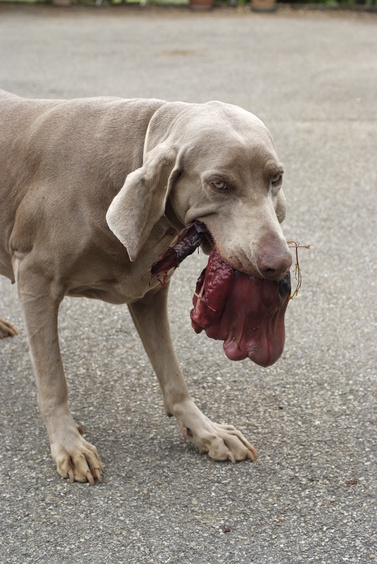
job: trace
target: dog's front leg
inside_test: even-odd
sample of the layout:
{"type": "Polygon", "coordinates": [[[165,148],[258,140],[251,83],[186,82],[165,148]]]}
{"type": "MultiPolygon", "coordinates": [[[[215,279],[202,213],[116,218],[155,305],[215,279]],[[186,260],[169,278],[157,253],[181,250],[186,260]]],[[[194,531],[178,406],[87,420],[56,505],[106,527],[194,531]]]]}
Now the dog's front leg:
{"type": "Polygon", "coordinates": [[[230,460],[234,462],[248,458],[255,460],[258,453],[239,431],[232,426],[214,423],[203,414],[192,400],[177,361],[172,342],[167,312],[167,302],[168,286],[150,292],[142,299],[128,306],[152,365],[158,377],[164,400],[165,409],[169,416],[175,416],[178,420],[183,437],[187,440],[195,444],[200,453],[208,452],[209,456],[216,460],[230,460]]]}
{"type": "Polygon", "coordinates": [[[47,281],[39,274],[25,268],[19,267],[18,283],[19,295],[23,311],[31,355],[36,379],[38,394],[38,404],[49,435],[52,455],[56,463],[59,474],[63,477],[82,482],[89,481],[93,486],[95,478],[102,482],[101,476],[103,469],[96,449],[81,436],[70,412],[67,401],[68,393],[59,346],[58,331],[58,310],[62,294],[61,289],[47,281]]]}

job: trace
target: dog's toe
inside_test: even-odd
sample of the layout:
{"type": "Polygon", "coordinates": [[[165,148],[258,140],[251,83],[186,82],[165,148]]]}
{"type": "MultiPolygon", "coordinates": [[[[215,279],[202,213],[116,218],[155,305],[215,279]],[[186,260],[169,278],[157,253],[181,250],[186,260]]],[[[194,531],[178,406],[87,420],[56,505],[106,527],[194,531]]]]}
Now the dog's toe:
{"type": "Polygon", "coordinates": [[[247,459],[254,461],[257,459],[258,455],[256,450],[238,429],[231,425],[217,424],[204,416],[192,401],[183,405],[179,419],[182,434],[185,440],[194,444],[200,453],[207,453],[213,460],[224,461],[228,460],[234,463],[247,459]]]}
{"type": "Polygon", "coordinates": [[[102,465],[96,448],[79,435],[79,439],[76,441],[74,446],[69,448],[58,447],[54,446],[54,457],[57,467],[58,473],[64,478],[68,478],[71,483],[75,482],[89,482],[90,485],[94,485],[96,480],[101,483],[104,470],[102,465]]]}
{"type": "Polygon", "coordinates": [[[13,336],[17,335],[18,333],[17,329],[10,323],[4,319],[0,317],[0,339],[2,339],[6,337],[13,336]]]}

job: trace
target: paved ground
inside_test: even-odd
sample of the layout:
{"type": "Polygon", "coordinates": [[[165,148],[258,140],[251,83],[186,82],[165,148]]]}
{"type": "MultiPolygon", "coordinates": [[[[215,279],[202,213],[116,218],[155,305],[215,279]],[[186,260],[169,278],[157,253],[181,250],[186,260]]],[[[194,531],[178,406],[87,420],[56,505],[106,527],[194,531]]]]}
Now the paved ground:
{"type": "Polygon", "coordinates": [[[174,337],[180,361],[196,401],[210,417],[239,426],[260,451],[257,463],[217,464],[183,443],[174,422],[164,417],[158,386],[125,309],[83,300],[66,300],[61,310],[61,336],[73,412],[99,450],[107,470],[103,486],[70,485],[57,475],[49,455],[46,434],[37,410],[35,387],[15,289],[4,278],[0,283],[0,312],[20,327],[20,336],[1,342],[0,439],[0,563],[196,563],[364,563],[377,561],[376,295],[377,255],[376,149],[377,145],[377,18],[373,16],[281,12],[263,16],[244,11],[221,10],[199,15],[182,10],[16,8],[0,7],[0,86],[24,96],[53,97],[108,94],[202,101],[215,98],[239,104],[259,115],[269,126],[287,170],[285,188],[289,204],[285,234],[313,248],[300,254],[304,280],[301,295],[290,304],[287,316],[287,346],[282,358],[273,368],[262,370],[249,362],[233,363],[224,358],[221,345],[193,333],[189,320],[191,293],[204,258],[193,256],[176,273],[170,308],[174,337]]]}

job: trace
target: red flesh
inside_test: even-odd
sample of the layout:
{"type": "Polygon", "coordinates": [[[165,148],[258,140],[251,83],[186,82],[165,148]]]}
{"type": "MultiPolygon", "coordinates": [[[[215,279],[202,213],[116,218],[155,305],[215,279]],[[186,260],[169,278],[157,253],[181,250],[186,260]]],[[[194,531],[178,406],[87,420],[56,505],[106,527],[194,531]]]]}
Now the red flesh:
{"type": "Polygon", "coordinates": [[[208,337],[224,341],[223,347],[227,357],[233,360],[241,360],[247,357],[259,365],[266,367],[277,361],[283,351],[285,338],[284,316],[290,296],[290,286],[286,278],[283,283],[249,276],[234,269],[222,259],[215,248],[210,255],[207,267],[198,280],[195,294],[193,300],[194,307],[191,313],[192,326],[198,334],[204,329],[208,337]]]}
{"type": "Polygon", "coordinates": [[[182,261],[199,247],[203,238],[209,232],[203,223],[196,221],[191,223],[179,233],[171,245],[159,256],[157,261],[153,263],[150,269],[152,276],[156,276],[162,286],[164,286],[167,278],[168,271],[173,268],[177,268],[182,261]],[[163,274],[162,281],[158,276],[163,274]]]}

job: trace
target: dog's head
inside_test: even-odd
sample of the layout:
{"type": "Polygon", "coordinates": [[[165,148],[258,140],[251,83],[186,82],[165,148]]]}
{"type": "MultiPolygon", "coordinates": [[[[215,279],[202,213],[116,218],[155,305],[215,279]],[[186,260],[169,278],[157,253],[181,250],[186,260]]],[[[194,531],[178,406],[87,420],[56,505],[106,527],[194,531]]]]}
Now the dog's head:
{"type": "Polygon", "coordinates": [[[157,111],[150,122],[145,142],[143,166],[128,175],[123,187],[112,203],[106,216],[110,228],[125,246],[132,261],[136,259],[156,222],[165,214],[179,225],[185,225],[198,219],[206,225],[219,252],[231,266],[248,274],[274,279],[281,279],[291,266],[291,256],[280,225],[285,216],[285,199],[282,189],[283,167],[276,154],[271,136],[264,124],[252,114],[235,106],[218,102],[194,105],[178,103],[167,104],[157,111]]]}

